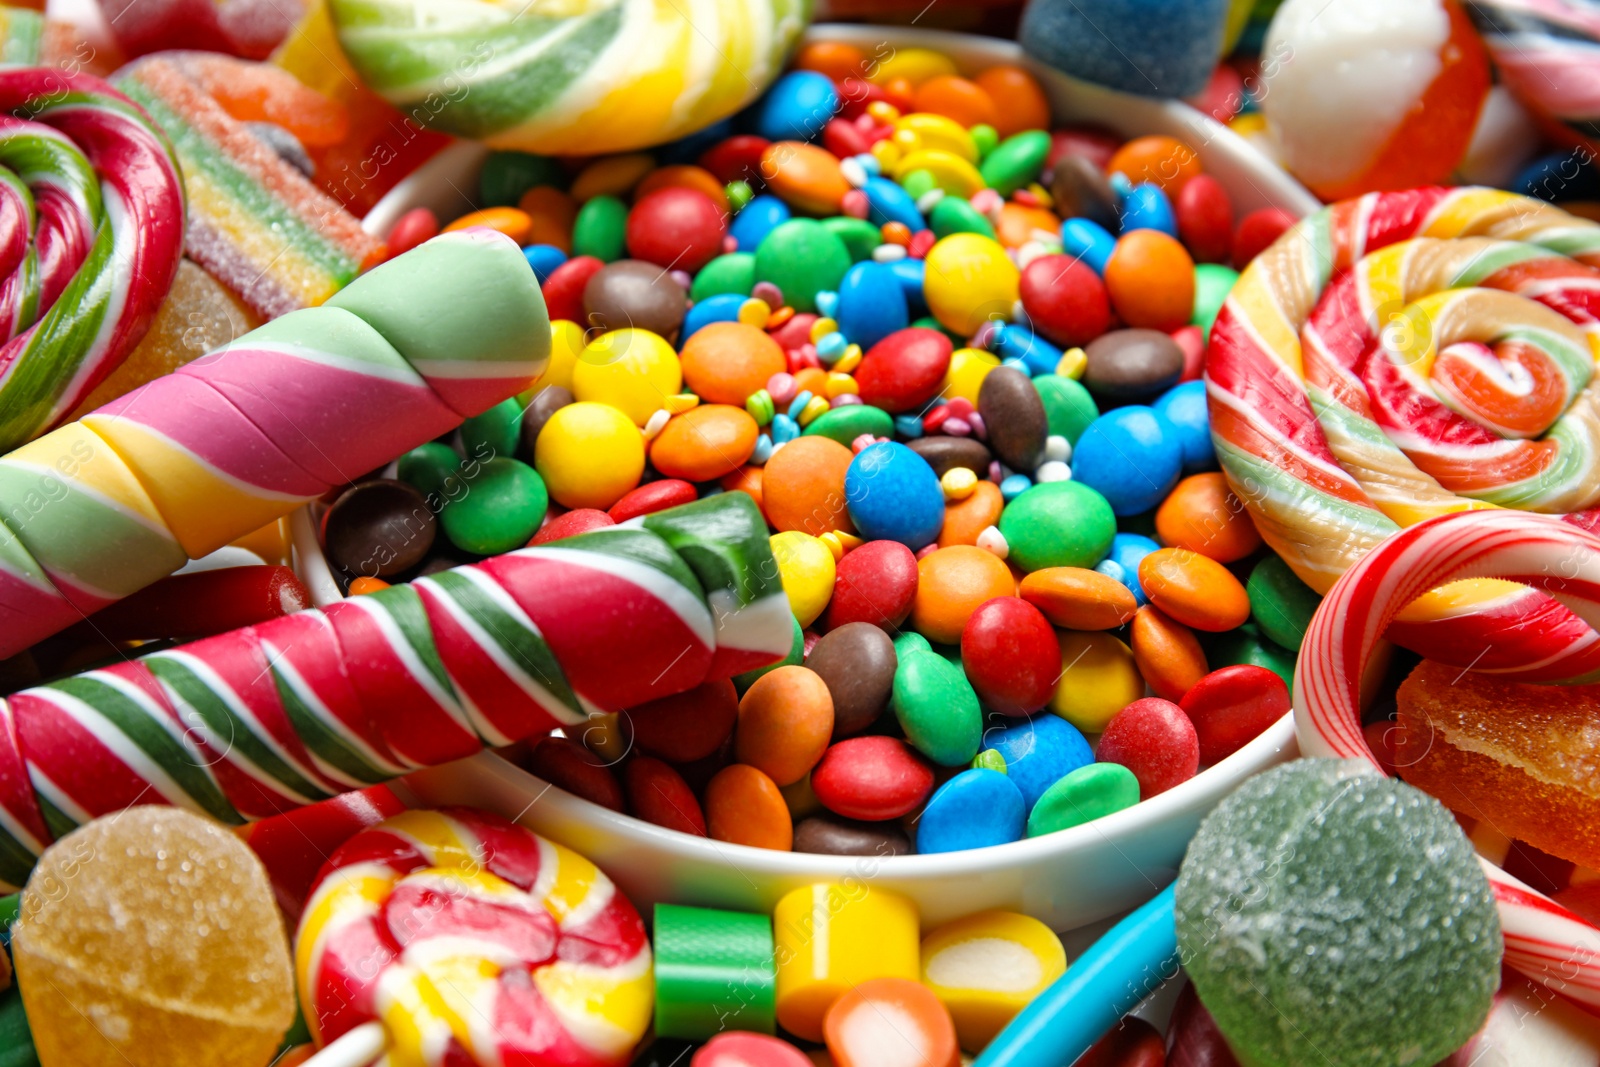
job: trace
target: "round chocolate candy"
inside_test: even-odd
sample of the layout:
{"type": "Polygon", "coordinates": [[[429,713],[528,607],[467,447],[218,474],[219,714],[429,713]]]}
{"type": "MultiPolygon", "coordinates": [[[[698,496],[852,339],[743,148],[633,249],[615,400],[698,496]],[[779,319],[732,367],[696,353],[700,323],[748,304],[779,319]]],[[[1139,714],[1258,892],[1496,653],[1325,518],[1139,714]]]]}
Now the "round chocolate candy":
{"type": "Polygon", "coordinates": [[[831,631],[818,640],[804,664],[824,681],[833,699],[834,713],[832,738],[837,740],[860,733],[876,721],[888,707],[897,661],[893,642],[885,631],[872,623],[859,621],[848,623],[831,631]]]}
{"type": "Polygon", "coordinates": [[[1148,329],[1124,329],[1110,332],[1091,342],[1084,350],[1087,360],[1082,382],[1095,395],[1109,400],[1135,401],[1152,397],[1174,385],[1183,371],[1184,361],[1183,351],[1171,337],[1161,331],[1148,329]]]}
{"type": "Polygon", "coordinates": [[[432,546],[437,532],[437,518],[420,492],[408,484],[396,480],[378,479],[357,484],[341,495],[329,509],[324,522],[324,540],[329,558],[350,575],[386,578],[402,573],[422,562],[432,546]]]}
{"type": "Polygon", "coordinates": [[[794,852],[818,854],[860,856],[887,856],[910,855],[913,850],[906,834],[895,823],[865,823],[818,815],[802,819],[795,827],[793,845],[794,852]]]}
{"type": "Polygon", "coordinates": [[[943,435],[935,435],[916,439],[908,442],[908,447],[926,461],[938,477],[942,478],[950,469],[963,468],[971,470],[981,478],[987,476],[993,456],[988,447],[976,439],[943,435]]]}
{"type": "Polygon", "coordinates": [[[669,339],[675,336],[688,310],[687,294],[664,267],[637,260],[621,260],[605,266],[590,278],[584,289],[583,302],[588,326],[604,331],[639,328],[669,339]]]}

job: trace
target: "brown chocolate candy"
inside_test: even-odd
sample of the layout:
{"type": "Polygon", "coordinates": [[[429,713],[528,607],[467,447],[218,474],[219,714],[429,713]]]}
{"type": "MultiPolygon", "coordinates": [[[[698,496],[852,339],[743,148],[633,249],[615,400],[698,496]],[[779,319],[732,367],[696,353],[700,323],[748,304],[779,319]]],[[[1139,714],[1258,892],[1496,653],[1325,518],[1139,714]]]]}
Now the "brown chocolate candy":
{"type": "Polygon", "coordinates": [[[980,388],[977,408],[988,431],[989,445],[1002,462],[1014,471],[1030,473],[1042,463],[1048,434],[1048,420],[1038,390],[1027,375],[1012,367],[1000,366],[986,375],[980,388]]]}
{"type": "Polygon", "coordinates": [[[357,576],[387,578],[404,572],[422,562],[433,545],[438,525],[436,516],[419,490],[403,482],[378,478],[355,485],[340,495],[329,509],[324,524],[325,547],[330,560],[345,572],[357,576]]]}
{"type": "Polygon", "coordinates": [[[1051,194],[1056,212],[1062,219],[1085,218],[1098,224],[1113,234],[1120,229],[1117,197],[1104,174],[1089,160],[1082,156],[1070,155],[1059,160],[1054,169],[1051,184],[1051,194]]]}
{"type": "Polygon", "coordinates": [[[982,442],[972,438],[937,435],[919,438],[908,442],[908,447],[924,459],[933,469],[936,475],[941,478],[952,468],[969,468],[981,478],[986,477],[994,455],[982,442]]]}
{"type": "Polygon", "coordinates": [[[881,628],[866,622],[852,622],[839,627],[819,638],[804,664],[824,681],[833,700],[834,711],[832,740],[836,741],[860,733],[879,719],[888,706],[897,662],[892,640],[881,628]]]}
{"type": "Polygon", "coordinates": [[[531,460],[538,436],[549,419],[561,408],[574,403],[574,397],[570,390],[564,387],[551,385],[536,394],[524,412],[520,430],[524,452],[531,460]]]}
{"type": "Polygon", "coordinates": [[[909,838],[896,823],[864,823],[822,815],[805,818],[795,825],[792,851],[816,854],[859,856],[889,856],[910,855],[913,851],[909,838]]]}
{"type": "Polygon", "coordinates": [[[1085,347],[1086,363],[1082,383],[1096,396],[1110,400],[1130,402],[1152,398],[1176,384],[1183,371],[1184,355],[1179,345],[1164,332],[1148,329],[1123,329],[1104,334],[1085,347]]]}
{"type": "Polygon", "coordinates": [[[606,331],[633,328],[645,329],[670,340],[674,337],[682,324],[688,308],[687,294],[665,268],[638,260],[620,260],[607,265],[593,275],[585,286],[583,300],[588,327],[606,331]]]}

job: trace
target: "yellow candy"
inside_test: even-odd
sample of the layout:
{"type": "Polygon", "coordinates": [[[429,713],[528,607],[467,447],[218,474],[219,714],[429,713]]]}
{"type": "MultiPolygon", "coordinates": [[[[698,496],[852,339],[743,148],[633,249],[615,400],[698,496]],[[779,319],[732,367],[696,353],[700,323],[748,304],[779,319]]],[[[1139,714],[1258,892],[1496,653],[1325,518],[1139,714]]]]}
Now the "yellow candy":
{"type": "Polygon", "coordinates": [[[897,130],[892,136],[893,142],[902,153],[909,153],[919,151],[922,147],[920,139],[914,132],[907,130],[897,130]]]}
{"type": "Polygon", "coordinates": [[[949,151],[920,148],[905,155],[894,167],[892,175],[896,181],[902,181],[911,171],[926,170],[932,177],[937,187],[949,195],[967,198],[986,187],[986,183],[974,164],[949,151]]]}
{"type": "Polygon", "coordinates": [[[987,321],[1009,319],[1018,298],[1020,273],[1001,245],[993,239],[976,233],[955,233],[933,244],[926,257],[924,291],[929,310],[942,324],[959,335],[972,335],[987,321]]]}
{"type": "Polygon", "coordinates": [[[838,330],[838,323],[834,319],[824,316],[815,320],[809,332],[809,339],[812,343],[816,343],[829,334],[838,330]]]}
{"type": "Polygon", "coordinates": [[[854,881],[843,884],[820,884],[793,890],[780,899],[774,911],[777,1019],[785,1029],[808,1041],[822,1041],[822,1018],[838,997],[862,981],[880,977],[897,977],[915,981],[919,979],[918,913],[912,901],[887,889],[854,881]]]}
{"type": "Polygon", "coordinates": [[[901,114],[895,106],[885,101],[875,101],[867,105],[866,111],[877,123],[892,124],[899,119],[901,114]]]}
{"type": "Polygon", "coordinates": [[[701,398],[691,393],[680,393],[666,398],[664,405],[665,409],[672,415],[682,414],[698,406],[701,398]]]}
{"type": "Polygon", "coordinates": [[[737,319],[742,323],[760,328],[765,327],[771,315],[771,308],[765,301],[758,298],[749,298],[740,305],[737,319]]]}
{"type": "Polygon", "coordinates": [[[835,557],[829,547],[816,537],[801,531],[785,531],[770,537],[770,545],[778,566],[780,577],[792,611],[802,628],[811,625],[827,606],[835,584],[835,557]]]}
{"type": "Polygon", "coordinates": [[[672,346],[657,334],[638,328],[629,328],[601,334],[582,350],[572,375],[572,392],[577,400],[607,404],[625,413],[638,426],[644,426],[654,412],[666,406],[668,398],[679,391],[682,385],[681,363],[672,346]]]}
{"type": "Polygon", "coordinates": [[[1086,369],[1087,359],[1085,351],[1079,347],[1074,347],[1067,350],[1063,355],[1056,369],[1058,375],[1076,380],[1081,378],[1086,369]]]}
{"type": "Polygon", "coordinates": [[[977,476],[971,469],[964,467],[953,467],[945,473],[940,482],[945,499],[952,502],[963,500],[972,495],[976,488],[977,476]]]}
{"type": "Polygon", "coordinates": [[[572,729],[582,731],[577,736],[585,746],[597,755],[611,763],[618,764],[628,755],[631,745],[631,728],[622,728],[619,714],[612,713],[593,716],[580,726],[572,729]]]}
{"type": "Polygon", "coordinates": [[[539,435],[535,449],[535,466],[553,498],[567,508],[608,508],[639,483],[645,460],[644,440],[637,426],[618,408],[594,402],[577,402],[556,410],[539,435]]]}
{"type": "Polygon", "coordinates": [[[940,927],[925,938],[921,945],[922,981],[941,999],[953,1018],[962,1049],[979,1053],[1018,1012],[1065,972],[1066,956],[1060,941],[1046,925],[1026,915],[998,910],[972,915],[940,927]]]}
{"type": "Polygon", "coordinates": [[[823,534],[818,538],[829,550],[836,561],[842,559],[843,555],[864,543],[862,539],[854,535],[835,530],[823,534]]]}
{"type": "Polygon", "coordinates": [[[969,163],[976,163],[978,159],[978,149],[970,133],[958,123],[946,116],[928,113],[914,113],[903,117],[895,122],[896,131],[908,131],[914,134],[921,149],[949,152],[969,163]]]}
{"type": "Polygon", "coordinates": [[[897,78],[906,78],[914,87],[936,76],[958,74],[957,69],[952,59],[943,53],[926,48],[913,48],[897,49],[893,54],[877,64],[876,69],[870,72],[869,80],[878,85],[885,85],[897,78]]]}
{"type": "Polygon", "coordinates": [[[884,139],[875,143],[870,150],[871,154],[878,162],[881,168],[887,170],[893,167],[900,157],[901,152],[891,139],[884,139]]]}
{"type": "Polygon", "coordinates": [[[811,400],[807,403],[798,416],[797,421],[802,427],[809,426],[815,419],[829,410],[831,405],[826,397],[820,396],[813,396],[811,400]]]}
{"type": "Polygon", "coordinates": [[[863,357],[863,352],[859,345],[852,343],[846,347],[844,354],[834,365],[834,370],[840,373],[848,374],[858,367],[863,357]]]}
{"type": "Polygon", "coordinates": [[[518,395],[518,399],[525,406],[540,392],[555,385],[571,390],[573,372],[580,354],[586,346],[585,332],[579,324],[568,320],[552,320],[551,325],[552,340],[550,359],[543,373],[531,388],[518,395]]]}
{"type": "Polygon", "coordinates": [[[987,375],[1001,363],[999,357],[987,351],[971,348],[961,348],[952,353],[942,393],[946,400],[960,396],[976,407],[980,388],[987,375]]]}
{"type": "Polygon", "coordinates": [[[600,195],[623,197],[655,168],[655,160],[647,153],[640,152],[603,157],[590,163],[573,179],[569,194],[581,203],[600,195]]]}
{"type": "Polygon", "coordinates": [[[831,399],[841,395],[854,394],[859,393],[859,386],[855,378],[847,373],[836,371],[829,374],[826,381],[826,395],[831,399]]]}
{"type": "Polygon", "coordinates": [[[1053,711],[1085,733],[1098,734],[1119,711],[1144,695],[1144,683],[1128,645],[1106,632],[1085,632],[1065,631],[1060,634],[1062,674],[1050,706],[1053,711]]]}

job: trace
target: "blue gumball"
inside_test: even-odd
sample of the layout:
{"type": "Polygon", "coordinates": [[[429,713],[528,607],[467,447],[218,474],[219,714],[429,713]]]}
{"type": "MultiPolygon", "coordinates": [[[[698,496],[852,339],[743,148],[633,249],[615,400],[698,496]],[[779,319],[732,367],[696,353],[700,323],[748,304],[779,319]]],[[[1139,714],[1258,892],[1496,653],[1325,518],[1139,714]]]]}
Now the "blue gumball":
{"type": "Polygon", "coordinates": [[[867,540],[892,540],[906,545],[914,551],[936,540],[944,520],[944,499],[938,476],[924,459],[900,443],[879,442],[864,449],[855,456],[846,472],[845,489],[848,511],[859,534],[867,540]]]}
{"type": "Polygon", "coordinates": [[[778,79],[756,107],[755,117],[757,133],[771,141],[809,141],[817,135],[838,109],[840,102],[833,80],[816,71],[796,70],[778,79]]]}
{"type": "Polygon", "coordinates": [[[1217,463],[1210,431],[1206,389],[1203,381],[1191,381],[1177,385],[1158,398],[1151,406],[1177,429],[1184,472],[1191,473],[1214,469],[1217,463]]]}
{"type": "Polygon", "coordinates": [[[1119,533],[1114,536],[1111,548],[1102,566],[1107,562],[1114,564],[1121,572],[1118,579],[1133,593],[1138,604],[1142,607],[1148,600],[1139,582],[1138,575],[1139,565],[1145,556],[1161,547],[1157,542],[1147,536],[1131,533],[1119,533]]]}
{"type": "Polygon", "coordinates": [[[1025,831],[1028,806],[1019,788],[1007,775],[991,769],[974,768],[961,772],[938,789],[929,800],[917,824],[916,851],[921,854],[951,852],[1007,843],[1021,839],[1025,831]]]}
{"type": "Polygon", "coordinates": [[[1073,478],[1102,493],[1118,516],[1136,515],[1154,509],[1172,489],[1181,474],[1183,457],[1178,429],[1164,417],[1148,406],[1133,405],[1112,410],[1094,420],[1079,439],[1072,454],[1073,478]]]}
{"type": "Polygon", "coordinates": [[[1026,720],[1017,721],[988,732],[983,740],[983,749],[997,751],[1006,760],[1006,775],[1021,792],[1029,811],[1049,787],[1066,775],[1095,761],[1087,740],[1078,729],[1052,713],[1045,712],[1026,720]]]}

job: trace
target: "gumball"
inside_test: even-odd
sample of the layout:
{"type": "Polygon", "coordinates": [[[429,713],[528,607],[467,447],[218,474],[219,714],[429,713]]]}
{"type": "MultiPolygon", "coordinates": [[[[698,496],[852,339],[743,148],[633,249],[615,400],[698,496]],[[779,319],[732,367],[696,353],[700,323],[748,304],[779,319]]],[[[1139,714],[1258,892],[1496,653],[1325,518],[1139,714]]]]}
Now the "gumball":
{"type": "Polygon", "coordinates": [[[1031,323],[1037,331],[1056,344],[1064,347],[1085,345],[1107,331],[1110,324],[1110,305],[1106,285],[1091,267],[1076,259],[1061,255],[1046,255],[1033,260],[1022,272],[1019,284],[1020,299],[1031,323]]]}
{"type": "Polygon", "coordinates": [[[1188,252],[1176,239],[1157,230],[1131,230],[1119,239],[1105,267],[1105,280],[1112,305],[1129,326],[1168,331],[1174,330],[1188,323],[1194,306],[1194,264],[1188,252]]]}
{"type": "Polygon", "coordinates": [[[1061,664],[1054,628],[1036,606],[1018,597],[998,597],[981,604],[968,618],[960,638],[962,668],[986,707],[1006,715],[1027,715],[1045,707],[1054,693],[1061,664]]]}

